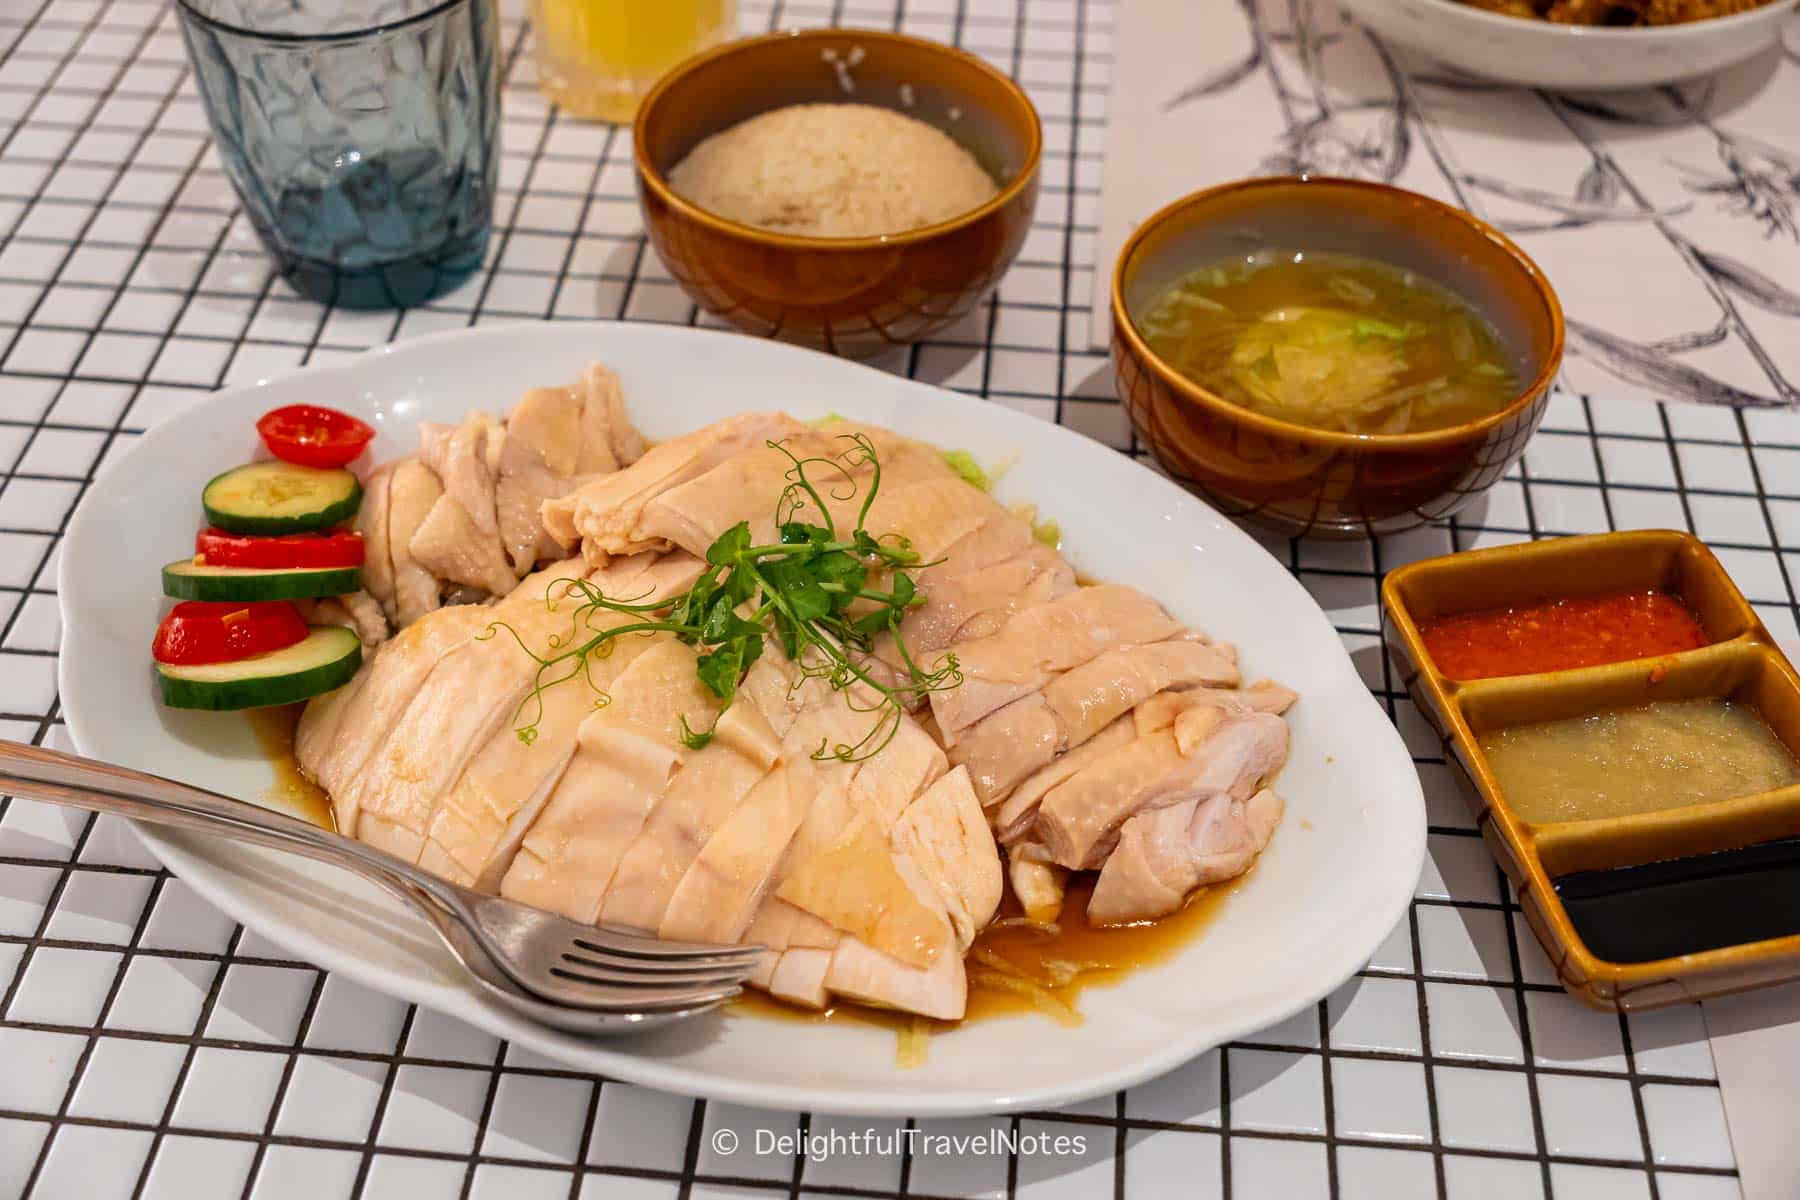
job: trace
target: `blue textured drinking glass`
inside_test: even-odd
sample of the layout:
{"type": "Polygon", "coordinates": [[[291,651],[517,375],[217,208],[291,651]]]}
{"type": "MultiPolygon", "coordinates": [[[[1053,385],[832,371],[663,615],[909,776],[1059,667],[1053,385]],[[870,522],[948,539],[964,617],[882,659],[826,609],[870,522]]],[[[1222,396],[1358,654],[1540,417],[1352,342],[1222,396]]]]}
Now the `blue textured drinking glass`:
{"type": "Polygon", "coordinates": [[[177,0],[185,39],[221,159],[254,228],[291,287],[309,298],[355,308],[404,307],[420,303],[464,281],[482,262],[491,222],[498,154],[499,99],[497,18],[494,0],[177,0]]]}

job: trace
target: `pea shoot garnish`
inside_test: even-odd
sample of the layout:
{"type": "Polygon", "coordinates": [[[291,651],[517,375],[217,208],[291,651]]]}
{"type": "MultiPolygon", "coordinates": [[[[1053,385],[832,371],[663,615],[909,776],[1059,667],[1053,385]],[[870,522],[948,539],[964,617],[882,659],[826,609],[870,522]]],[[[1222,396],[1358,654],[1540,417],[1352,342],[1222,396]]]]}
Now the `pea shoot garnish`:
{"type": "MultiPolygon", "coordinates": [[[[856,763],[880,752],[897,733],[906,708],[922,695],[959,686],[963,678],[953,653],[924,668],[914,657],[899,630],[906,612],[925,603],[910,572],[926,565],[904,536],[873,537],[864,526],[881,484],[881,465],[875,448],[865,434],[844,435],[849,445],[835,456],[798,457],[781,441],[766,443],[791,462],[775,513],[779,542],[754,546],[748,521],[733,525],[707,548],[706,569],[689,589],[673,599],[631,601],[608,597],[589,580],[558,580],[546,593],[551,610],[575,598],[571,634],[553,636],[545,654],[526,646],[513,627],[497,621],[480,636],[487,639],[504,628],[538,664],[532,690],[520,706],[515,734],[528,745],[536,739],[545,689],[582,677],[594,689],[597,708],[610,700],[591,675],[591,663],[608,655],[618,639],[635,634],[668,633],[701,650],[695,666],[700,683],[728,709],[746,672],[763,652],[765,638],[773,636],[799,672],[796,688],[807,679],[824,679],[856,711],[880,714],[855,743],[822,741],[812,757],[856,763]],[[841,535],[820,486],[842,507],[857,498],[857,472],[866,466],[870,473],[852,531],[841,535]],[[868,666],[875,640],[883,631],[892,634],[901,669],[868,666]],[[594,627],[602,612],[637,618],[606,628],[594,627]],[[821,483],[814,475],[837,475],[821,483]]],[[[696,729],[681,717],[683,743],[696,750],[711,742],[714,728],[696,729]]]]}

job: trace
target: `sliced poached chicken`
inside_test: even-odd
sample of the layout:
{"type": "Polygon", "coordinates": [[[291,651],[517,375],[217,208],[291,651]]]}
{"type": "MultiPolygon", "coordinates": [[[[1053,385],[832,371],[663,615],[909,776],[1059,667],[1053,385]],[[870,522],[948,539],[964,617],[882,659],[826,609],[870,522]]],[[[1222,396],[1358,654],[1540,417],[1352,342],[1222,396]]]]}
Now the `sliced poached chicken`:
{"type": "MultiPolygon", "coordinates": [[[[1174,912],[1194,889],[1242,874],[1268,845],[1283,809],[1269,785],[1287,757],[1289,690],[1267,682],[1242,687],[1235,648],[1184,628],[1153,599],[1127,586],[1078,586],[1073,568],[1021,519],[951,471],[935,448],[885,430],[838,421],[812,430],[782,413],[746,413],[648,449],[626,417],[617,377],[597,364],[572,385],[530,391],[503,424],[477,412],[458,425],[422,427],[420,454],[377,471],[362,518],[371,598],[358,602],[403,628],[345,687],[308,705],[295,745],[302,767],[331,793],[340,828],[457,881],[568,915],[685,939],[754,941],[766,947],[753,982],[786,1001],[819,1008],[835,996],[950,1020],[963,1015],[968,991],[963,955],[996,913],[1007,881],[1032,920],[1058,919],[1069,870],[1099,870],[1087,918],[1105,924],[1174,912]],[[723,711],[696,673],[698,650],[665,633],[622,636],[576,680],[534,694],[540,652],[567,643],[578,598],[546,605],[546,590],[584,577],[614,601],[672,597],[692,583],[713,540],[742,520],[756,542],[774,541],[783,498],[805,502],[793,518],[906,539],[925,564],[913,573],[924,600],[900,625],[907,648],[927,670],[956,657],[963,683],[922,700],[875,756],[856,754],[883,706],[861,682],[841,691],[797,668],[770,642],[723,711]],[[802,460],[838,457],[844,471],[815,499],[791,491],[793,462],[771,440],[802,460]],[[494,605],[438,607],[448,582],[501,598],[494,605]],[[862,435],[880,459],[881,490],[862,512],[875,471],[848,436],[862,435]],[[578,553],[515,584],[538,562],[578,553]],[[696,749],[683,732],[713,731],[696,749]]],[[[895,638],[882,635],[869,669],[876,680],[905,678],[895,638]]],[[[636,617],[592,608],[585,637],[636,617]]]]}

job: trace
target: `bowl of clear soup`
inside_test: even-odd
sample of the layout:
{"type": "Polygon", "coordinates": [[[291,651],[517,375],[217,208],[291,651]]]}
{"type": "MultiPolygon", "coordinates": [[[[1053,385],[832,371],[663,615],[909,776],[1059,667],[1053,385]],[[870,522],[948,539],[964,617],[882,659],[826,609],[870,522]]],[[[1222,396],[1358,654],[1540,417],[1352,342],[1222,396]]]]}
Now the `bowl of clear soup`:
{"type": "Polygon", "coordinates": [[[1800,677],[1710,550],[1685,532],[1633,531],[1506,546],[1418,562],[1388,573],[1383,590],[1384,637],[1408,690],[1445,745],[1447,759],[1473,805],[1480,832],[1517,889],[1523,913],[1570,993],[1598,1008],[1628,1011],[1705,998],[1800,977],[1800,677]]]}
{"type": "Polygon", "coordinates": [[[1227,514],[1292,534],[1342,539],[1392,533],[1446,517],[1475,502],[1516,461],[1543,414],[1564,347],[1564,323],[1558,299],[1540,269],[1506,236],[1466,212],[1407,190],[1364,181],[1318,177],[1272,177],[1236,182],[1185,196],[1146,219],[1127,241],[1116,264],[1111,301],[1116,389],[1138,435],[1170,474],[1227,514]]]}

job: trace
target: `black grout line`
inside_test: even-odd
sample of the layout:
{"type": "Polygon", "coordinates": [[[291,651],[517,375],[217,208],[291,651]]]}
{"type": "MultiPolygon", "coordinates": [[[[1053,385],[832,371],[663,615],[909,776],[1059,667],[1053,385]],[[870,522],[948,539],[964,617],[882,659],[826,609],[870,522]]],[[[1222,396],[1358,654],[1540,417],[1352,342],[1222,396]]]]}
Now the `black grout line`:
{"type": "Polygon", "coordinates": [[[689,1128],[682,1169],[680,1176],[681,1182],[677,1200],[689,1200],[695,1179],[702,1136],[704,1132],[706,1101],[695,1099],[691,1107],[689,1128]]]}
{"type": "MultiPolygon", "coordinates": [[[[1430,1030],[1422,945],[1418,923],[1418,902],[1416,898],[1409,904],[1405,919],[1408,923],[1417,1007],[1416,1017],[1420,1032],[1420,1056],[1424,1076],[1428,1124],[1431,1137],[1433,1169],[1437,1191],[1440,1198],[1446,1194],[1446,1175],[1443,1154],[1436,1147],[1442,1142],[1441,1117],[1431,1056],[1430,1030]]],[[[1398,702],[1393,675],[1393,661],[1382,642],[1378,653],[1382,676],[1382,699],[1391,721],[1397,717],[1398,702]]],[[[1377,577],[1385,577],[1380,540],[1372,540],[1370,544],[1371,564],[1377,577]]]]}
{"type": "MultiPolygon", "coordinates": [[[[1780,538],[1770,505],[1760,462],[1755,452],[1755,444],[1750,435],[1745,415],[1739,410],[1734,415],[1742,446],[1749,465],[1750,479],[1758,499],[1764,526],[1768,533],[1771,545],[1779,546],[1780,538]]],[[[1785,554],[1777,553],[1774,558],[1787,595],[1787,606],[1790,617],[1800,626],[1800,601],[1792,571],[1785,554]]]]}
{"type": "Polygon", "coordinates": [[[264,1125],[263,1136],[258,1142],[247,1170],[241,1200],[249,1200],[269,1145],[269,1139],[275,1136],[277,1125],[298,1063],[324,990],[327,972],[315,968],[315,975],[302,1016],[295,1031],[292,1048],[288,1050],[280,1079],[271,1101],[270,1110],[264,1125]]]}
{"type": "Polygon", "coordinates": [[[578,1200],[583,1178],[589,1169],[586,1163],[592,1147],[593,1134],[597,1123],[602,1091],[609,1081],[596,1077],[592,1077],[584,1123],[574,1156],[574,1169],[567,1200],[578,1200]]]}
{"type": "MultiPolygon", "coordinates": [[[[1691,500],[1691,494],[1685,479],[1684,467],[1676,446],[1671,443],[1665,443],[1676,491],[1682,511],[1686,532],[1693,533],[1697,530],[1691,500]]],[[[1666,407],[1659,404],[1656,409],[1665,434],[1670,432],[1669,420],[1666,407]]],[[[1652,1200],[1657,1200],[1653,1194],[1652,1200]]]]}
{"type": "MultiPolygon", "coordinates": [[[[150,1176],[157,1154],[168,1131],[174,1122],[174,1114],[182,1098],[199,1049],[197,1042],[187,1048],[159,1121],[153,1128],[151,1141],[133,1191],[133,1197],[140,1197],[150,1176]]],[[[241,925],[235,928],[221,958],[219,967],[213,976],[196,1022],[196,1030],[204,1030],[210,1020],[230,969],[233,953],[246,931],[241,925]]],[[[32,1189],[28,1183],[27,1194],[32,1189]]]]}
{"type": "MultiPolygon", "coordinates": [[[[68,1111],[100,1037],[99,1027],[115,1000],[128,964],[128,957],[121,951],[99,1013],[95,1028],[84,1031],[87,1039],[72,1070],[53,1122],[64,1122],[70,1116],[68,1111]]],[[[25,976],[32,952],[28,949],[19,961],[13,981],[0,1005],[0,1016],[9,1013],[25,976]]],[[[54,1136],[46,1136],[22,1191],[27,1195],[47,1163],[54,1136]]],[[[64,874],[46,904],[39,928],[44,928],[52,921],[70,875],[64,874]]],[[[148,924],[152,904],[148,899],[134,927],[131,942],[135,944],[148,924]]],[[[77,840],[77,852],[84,846],[98,823],[98,816],[91,816],[77,840]]],[[[152,895],[160,889],[160,882],[152,886],[152,895]]]]}
{"type": "MultiPolygon", "coordinates": [[[[43,21],[44,16],[55,0],[39,0],[38,6],[30,16],[16,25],[18,32],[13,42],[6,47],[4,53],[0,53],[0,66],[3,66],[15,56],[18,47],[41,23],[50,28],[50,24],[43,21]]],[[[26,123],[25,115],[21,114],[17,125],[22,128],[26,123]]],[[[86,36],[85,30],[76,36],[76,45],[86,36]]],[[[55,27],[61,28],[60,22],[55,27]]]]}
{"type": "Polygon", "coordinates": [[[504,1073],[503,1063],[510,1043],[504,1039],[498,1039],[493,1060],[487,1069],[489,1075],[482,1107],[471,1142],[471,1150],[460,1192],[461,1200],[468,1200],[473,1188],[477,1167],[496,1104],[499,1087],[504,1073]]]}
{"type": "MultiPolygon", "coordinates": [[[[360,1147],[361,1155],[353,1189],[353,1195],[362,1195],[376,1154],[377,1140],[402,1064],[397,1052],[409,1041],[419,1009],[416,1005],[409,1005],[395,1042],[395,1055],[390,1057],[376,1105],[364,1141],[360,1147]]],[[[382,1147],[382,1152],[389,1152],[395,1148],[382,1147]]]]}
{"type": "Polygon", "coordinates": [[[1220,1117],[1218,1127],[1221,1143],[1221,1200],[1233,1200],[1233,1178],[1231,1141],[1234,1131],[1231,1119],[1231,1107],[1230,1060],[1229,1047],[1222,1046],[1213,1051],[1217,1056],[1219,1081],[1219,1109],[1220,1117]]]}
{"type": "Polygon", "coordinates": [[[1648,1173],[1651,1200],[1660,1200],[1660,1188],[1652,1142],[1643,1095],[1643,1083],[1637,1074],[1634,1048],[1627,1013],[1618,1013],[1620,1038],[1630,1083],[1632,1102],[1642,1149],[1644,1165],[1648,1173]]]}
{"type": "Polygon", "coordinates": [[[1338,1137],[1333,1070],[1334,1053],[1331,1044],[1331,1023],[1327,998],[1323,998],[1315,1005],[1315,1015],[1319,1025],[1319,1048],[1323,1117],[1323,1130],[1326,1146],[1327,1184],[1329,1196],[1334,1200],[1341,1195],[1340,1166],[1338,1156],[1338,1137]]]}

